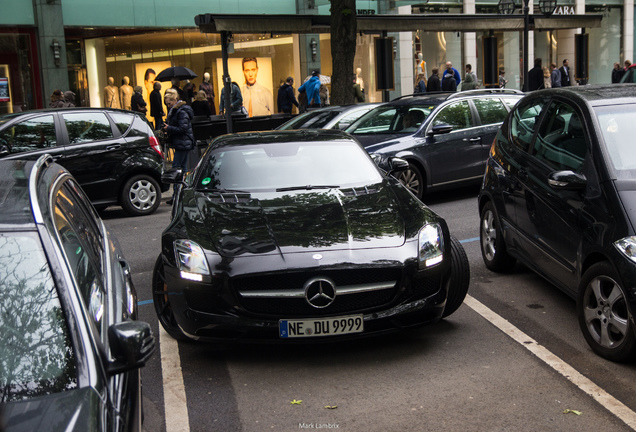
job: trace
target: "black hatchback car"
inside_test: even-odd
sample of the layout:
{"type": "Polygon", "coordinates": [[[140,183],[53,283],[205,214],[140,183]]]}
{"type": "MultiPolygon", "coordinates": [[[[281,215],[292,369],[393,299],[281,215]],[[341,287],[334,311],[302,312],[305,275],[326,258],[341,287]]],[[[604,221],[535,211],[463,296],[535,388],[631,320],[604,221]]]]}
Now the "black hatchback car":
{"type": "MultiPolygon", "coordinates": [[[[160,322],[172,337],[212,341],[278,341],[282,343],[330,341],[376,334],[439,320],[453,313],[462,303],[469,285],[468,261],[460,243],[449,234],[446,222],[409,193],[399,181],[379,170],[361,146],[346,133],[332,130],[304,130],[236,134],[219,137],[209,147],[195,170],[187,175],[175,198],[172,220],[162,235],[162,249],[153,275],[153,301],[160,322]]],[[[396,170],[407,169],[406,161],[394,158],[387,162],[396,170]]],[[[181,183],[181,172],[173,173],[171,181],[181,183]]]]}
{"type": "Polygon", "coordinates": [[[523,93],[516,90],[484,89],[453,93],[437,93],[421,94],[403,97],[382,105],[365,114],[346,130],[362,143],[369,153],[403,158],[409,162],[410,168],[399,174],[399,178],[420,200],[427,191],[457,187],[471,183],[479,184],[483,174],[491,143],[510,109],[523,97],[523,93]]]}
{"type": "Polygon", "coordinates": [[[101,209],[111,205],[121,205],[129,215],[146,215],[155,211],[161,203],[161,193],[167,191],[168,186],[161,183],[163,156],[161,147],[150,126],[143,115],[129,111],[101,108],[63,108],[31,111],[0,116],[0,159],[14,159],[35,160],[44,154],[50,154],[56,162],[68,169],[84,190],[96,208],[101,209]]]}
{"type": "Polygon", "coordinates": [[[110,234],[73,177],[49,156],[44,156],[36,161],[0,160],[0,308],[0,430],[4,432],[19,431],[141,431],[141,392],[140,369],[151,356],[155,343],[149,324],[135,320],[137,313],[137,298],[128,267],[115,238],[110,234]]]}
{"type": "Polygon", "coordinates": [[[506,119],[493,144],[479,199],[481,249],[485,265],[493,271],[508,271],[517,259],[576,299],[579,324],[587,342],[596,353],[610,360],[619,361],[633,359],[636,354],[636,327],[634,321],[636,306],[636,155],[633,142],[636,132],[636,84],[569,87],[537,91],[525,97],[506,119]]]}

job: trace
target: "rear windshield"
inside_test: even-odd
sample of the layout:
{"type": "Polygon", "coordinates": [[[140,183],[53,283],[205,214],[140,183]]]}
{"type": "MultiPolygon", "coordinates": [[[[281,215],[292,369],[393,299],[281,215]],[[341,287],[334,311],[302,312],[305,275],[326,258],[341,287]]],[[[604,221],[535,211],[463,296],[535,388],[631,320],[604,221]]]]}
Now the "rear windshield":
{"type": "Polygon", "coordinates": [[[340,111],[332,110],[322,111],[307,112],[288,122],[279,129],[281,130],[304,129],[317,129],[322,128],[337,116],[340,114],[340,111]]]}
{"type": "Polygon", "coordinates": [[[39,239],[35,233],[18,233],[14,234],[0,234],[0,297],[2,301],[0,308],[0,379],[0,403],[22,400],[72,389],[77,387],[77,376],[75,356],[69,333],[56,288],[45,256],[41,247],[39,239]]]}

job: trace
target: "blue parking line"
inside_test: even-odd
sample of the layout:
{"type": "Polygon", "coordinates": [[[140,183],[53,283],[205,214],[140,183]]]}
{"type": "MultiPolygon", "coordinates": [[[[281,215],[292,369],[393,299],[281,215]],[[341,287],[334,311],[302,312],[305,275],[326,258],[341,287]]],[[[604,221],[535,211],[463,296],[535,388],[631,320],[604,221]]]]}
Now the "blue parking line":
{"type": "MultiPolygon", "coordinates": [[[[461,244],[477,241],[479,241],[479,237],[475,237],[470,239],[460,240],[460,243],[463,243],[461,244]]],[[[150,300],[146,300],[140,301],[138,303],[139,306],[141,306],[149,304],[153,304],[153,300],[151,298],[150,300]]]]}

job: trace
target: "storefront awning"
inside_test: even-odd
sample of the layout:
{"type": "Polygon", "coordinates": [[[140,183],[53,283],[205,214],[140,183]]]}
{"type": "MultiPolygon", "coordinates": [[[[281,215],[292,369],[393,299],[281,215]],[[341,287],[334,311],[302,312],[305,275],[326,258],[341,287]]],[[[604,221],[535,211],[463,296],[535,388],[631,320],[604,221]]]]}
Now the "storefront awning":
{"type": "MultiPolygon", "coordinates": [[[[520,15],[478,14],[473,15],[461,14],[424,14],[422,15],[358,15],[357,20],[357,31],[369,34],[379,34],[384,31],[393,32],[415,31],[448,32],[513,31],[524,31],[524,16],[520,15]]],[[[264,33],[279,34],[330,33],[330,16],[324,15],[242,15],[202,14],[195,16],[195,23],[203,33],[218,33],[225,31],[240,34],[264,33]]],[[[602,15],[553,15],[549,17],[531,14],[529,30],[546,30],[591,28],[600,27],[602,15]]]]}

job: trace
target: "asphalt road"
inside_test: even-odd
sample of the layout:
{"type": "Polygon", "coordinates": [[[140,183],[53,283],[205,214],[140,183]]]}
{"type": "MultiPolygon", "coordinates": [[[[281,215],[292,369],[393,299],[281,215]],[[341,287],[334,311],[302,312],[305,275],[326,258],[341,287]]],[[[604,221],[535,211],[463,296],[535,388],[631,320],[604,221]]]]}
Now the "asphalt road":
{"type": "Polygon", "coordinates": [[[483,266],[478,240],[477,188],[429,195],[424,201],[447,220],[452,233],[463,243],[471,263],[471,280],[468,300],[456,313],[437,324],[388,336],[349,343],[300,346],[217,346],[195,343],[171,343],[159,330],[150,291],[152,267],[160,249],[160,235],[170,218],[170,206],[164,204],[150,217],[130,218],[118,207],[101,212],[108,227],[117,235],[132,269],[140,301],[140,319],[150,322],[160,343],[154,357],[143,370],[145,431],[293,431],[309,429],[356,431],[621,431],[632,430],[624,421],[636,421],[635,366],[615,364],[599,358],[588,348],[578,327],[574,301],[521,265],[506,275],[492,273],[483,266]],[[183,382],[182,392],[174,385],[183,382]]]}

